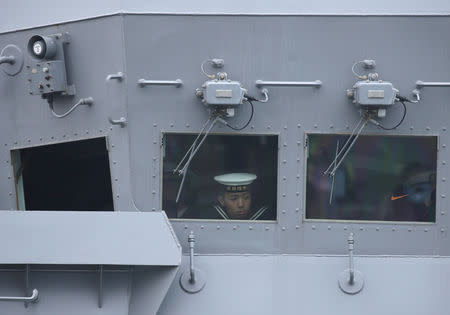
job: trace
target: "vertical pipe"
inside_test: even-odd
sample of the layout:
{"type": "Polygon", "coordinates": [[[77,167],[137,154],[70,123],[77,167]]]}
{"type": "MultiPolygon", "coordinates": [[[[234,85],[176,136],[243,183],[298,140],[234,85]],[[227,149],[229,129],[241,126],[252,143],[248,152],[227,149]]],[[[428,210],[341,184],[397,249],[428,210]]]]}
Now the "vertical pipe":
{"type": "Polygon", "coordinates": [[[191,231],[188,237],[188,241],[190,250],[190,277],[189,282],[191,283],[195,283],[196,279],[195,281],[194,262],[194,255],[195,237],[193,231],[191,231]]]}
{"type": "Polygon", "coordinates": [[[349,250],[349,271],[350,275],[348,284],[353,285],[354,283],[354,273],[353,258],[354,240],[353,233],[350,233],[348,240],[349,250]]]}

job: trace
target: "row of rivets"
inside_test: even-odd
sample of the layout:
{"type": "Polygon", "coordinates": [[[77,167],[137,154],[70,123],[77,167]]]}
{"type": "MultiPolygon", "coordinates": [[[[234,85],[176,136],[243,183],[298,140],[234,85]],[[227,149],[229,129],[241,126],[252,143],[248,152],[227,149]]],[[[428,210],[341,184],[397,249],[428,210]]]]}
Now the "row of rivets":
{"type": "MultiPolygon", "coordinates": [[[[57,137],[55,136],[50,136],[50,139],[53,140],[57,139],[57,137]]],[[[32,140],[30,138],[27,138],[26,140],[29,144],[32,140]]],[[[81,133],[76,132],[72,134],[75,136],[77,136],[81,133]]],[[[18,141],[14,141],[13,143],[14,145],[18,145],[19,142],[18,141]]],[[[62,138],[66,138],[67,136],[68,135],[64,134],[60,137],[62,138]]],[[[39,141],[41,141],[41,143],[44,139],[43,137],[39,137],[39,141]]],[[[89,134],[91,133],[87,130],[86,129],[85,134],[89,134]]],[[[103,133],[103,130],[101,129],[100,128],[99,133],[103,133]]],[[[8,146],[8,143],[4,143],[4,146],[8,146]]],[[[110,129],[112,130],[112,126],[110,129]]]]}
{"type": "MultiPolygon", "coordinates": [[[[237,231],[239,227],[235,225],[233,227],[232,225],[232,230],[237,231]]],[[[219,230],[223,229],[223,227],[217,224],[216,229],[219,230]]],[[[186,230],[191,228],[192,230],[192,227],[187,226],[189,225],[184,225],[184,229],[186,230]]],[[[249,230],[253,230],[255,228],[251,225],[247,227],[249,230]]],[[[286,231],[287,229],[288,228],[283,226],[281,229],[282,231],[286,231]]],[[[201,224],[200,229],[205,230],[206,228],[203,224],[202,226],[201,224]]],[[[267,227],[263,228],[267,231],[270,231],[270,227],[265,226],[267,227]]],[[[300,226],[298,225],[295,226],[296,229],[300,229],[300,226]]],[[[155,211],[155,208],[153,208],[152,211],[155,211]]]]}
{"type": "MultiPolygon", "coordinates": [[[[311,226],[312,230],[316,230],[318,228],[314,225],[311,226]]],[[[364,227],[359,227],[360,232],[365,230],[364,227]]],[[[332,230],[332,226],[327,226],[328,231],[329,230],[332,230]]],[[[391,230],[394,232],[398,230],[394,227],[391,230]]],[[[428,232],[429,230],[430,229],[426,228],[425,227],[424,232],[428,232]]],[[[380,228],[378,227],[375,228],[376,231],[380,231],[380,228]]],[[[412,228],[408,228],[407,231],[410,232],[412,231],[412,228]]],[[[348,227],[346,226],[342,229],[347,230],[348,230],[348,227]]],[[[446,229],[441,229],[441,232],[444,232],[445,230],[446,229]]],[[[366,230],[368,230],[367,228],[366,230]]]]}

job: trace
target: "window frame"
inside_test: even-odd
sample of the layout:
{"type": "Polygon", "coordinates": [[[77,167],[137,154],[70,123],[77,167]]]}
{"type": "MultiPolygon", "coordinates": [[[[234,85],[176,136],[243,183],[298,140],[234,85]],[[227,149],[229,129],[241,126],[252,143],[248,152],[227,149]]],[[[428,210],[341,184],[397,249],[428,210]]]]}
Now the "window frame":
{"type": "MultiPolygon", "coordinates": [[[[77,142],[83,141],[87,141],[99,139],[104,139],[105,141],[106,152],[108,157],[108,162],[107,166],[109,170],[110,176],[111,193],[111,197],[113,209],[105,212],[116,212],[116,201],[114,197],[114,188],[113,174],[111,164],[111,160],[109,144],[110,140],[108,135],[102,135],[88,138],[70,139],[63,141],[58,141],[42,143],[35,145],[16,146],[9,149],[9,153],[11,162],[11,168],[13,172],[14,184],[14,188],[16,195],[16,200],[15,204],[16,208],[15,211],[40,211],[33,209],[26,209],[25,199],[22,200],[23,204],[23,209],[20,209],[19,204],[19,196],[17,180],[16,167],[14,160],[14,152],[19,152],[26,149],[38,148],[42,147],[49,146],[72,143],[77,142]]],[[[84,212],[77,210],[52,210],[50,211],[63,212],[71,211],[80,212],[84,212]]],[[[24,195],[23,180],[22,178],[22,195],[24,195]]],[[[99,211],[94,209],[90,211],[99,211]]]]}
{"type": "MultiPolygon", "coordinates": [[[[280,179],[280,146],[281,136],[279,132],[263,133],[243,133],[221,132],[211,132],[207,137],[214,136],[276,136],[276,146],[277,152],[276,156],[277,160],[276,181],[276,205],[275,214],[276,212],[275,220],[235,220],[213,219],[180,218],[168,218],[171,223],[180,224],[184,222],[195,223],[212,223],[231,224],[235,223],[246,224],[278,224],[279,220],[280,196],[280,191],[279,187],[280,179]]],[[[159,185],[159,201],[158,205],[160,209],[163,209],[163,191],[164,149],[163,143],[165,134],[178,135],[198,135],[198,132],[192,131],[167,131],[161,130],[160,135],[160,165],[159,172],[160,176],[159,185]]]]}
{"type": "Polygon", "coordinates": [[[330,135],[349,136],[351,133],[343,132],[336,132],[332,133],[326,132],[312,132],[304,131],[304,141],[305,145],[304,156],[303,174],[305,174],[302,189],[302,193],[304,197],[302,201],[302,206],[304,210],[302,214],[302,223],[331,223],[354,224],[372,224],[395,225],[410,225],[432,226],[438,224],[438,205],[437,201],[439,181],[438,180],[440,173],[438,165],[439,157],[440,138],[439,134],[405,134],[401,133],[397,134],[389,134],[367,133],[361,134],[361,136],[393,137],[436,137],[436,200],[434,222],[410,221],[396,221],[374,220],[369,220],[327,219],[310,219],[306,218],[307,209],[306,208],[307,200],[306,202],[307,178],[307,167],[309,151],[308,135],[330,135]]]}

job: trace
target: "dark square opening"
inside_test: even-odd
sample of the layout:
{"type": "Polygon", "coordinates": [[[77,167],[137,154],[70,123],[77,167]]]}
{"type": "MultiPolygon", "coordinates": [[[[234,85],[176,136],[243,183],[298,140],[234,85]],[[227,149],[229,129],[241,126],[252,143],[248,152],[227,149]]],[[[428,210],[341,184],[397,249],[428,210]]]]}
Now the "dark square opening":
{"type": "Polygon", "coordinates": [[[114,211],[112,194],[111,179],[106,138],[97,138],[93,139],[33,147],[11,151],[15,174],[18,209],[23,210],[56,210],[79,211],[114,211]]]}

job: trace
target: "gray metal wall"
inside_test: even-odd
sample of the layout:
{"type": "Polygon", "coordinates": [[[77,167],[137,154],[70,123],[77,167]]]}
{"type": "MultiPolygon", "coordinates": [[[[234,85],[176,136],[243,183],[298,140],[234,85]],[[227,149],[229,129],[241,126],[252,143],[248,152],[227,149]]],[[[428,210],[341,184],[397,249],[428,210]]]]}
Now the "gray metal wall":
{"type": "Polygon", "coordinates": [[[137,0],[102,0],[93,2],[88,0],[81,0],[69,3],[62,3],[51,0],[44,0],[37,2],[32,2],[25,0],[3,0],[1,4],[0,19],[0,32],[20,30],[26,28],[33,28],[56,23],[60,23],[121,13],[128,14],[132,13],[145,14],[231,14],[245,15],[254,14],[271,15],[275,14],[330,15],[450,15],[450,3],[445,0],[416,1],[400,0],[395,1],[381,0],[375,2],[367,1],[362,4],[359,0],[343,0],[338,2],[331,0],[303,1],[281,0],[276,2],[272,1],[245,1],[233,0],[212,2],[207,0],[175,1],[167,1],[159,0],[155,1],[137,0]]]}
{"type": "MultiPolygon", "coordinates": [[[[371,57],[377,61],[377,71],[382,79],[390,81],[404,94],[409,96],[417,80],[449,81],[450,43],[448,39],[449,17],[275,16],[223,16],[127,15],[108,17],[9,33],[0,35],[0,47],[15,44],[25,50],[28,39],[35,34],[70,33],[72,40],[68,48],[68,61],[72,80],[78,89],[75,98],[55,101],[57,111],[68,109],[78,98],[92,96],[96,103],[90,107],[80,107],[64,120],[52,116],[45,101],[28,94],[25,70],[13,78],[0,73],[1,132],[0,209],[16,209],[14,179],[10,156],[11,149],[102,136],[108,136],[115,209],[119,211],[155,211],[161,208],[161,154],[160,141],[162,132],[194,132],[200,129],[207,114],[193,93],[205,80],[199,69],[201,61],[211,57],[225,58],[225,69],[230,78],[241,81],[251,94],[259,95],[254,84],[255,80],[323,80],[322,88],[269,88],[269,103],[257,105],[254,119],[246,134],[279,134],[278,222],[267,223],[172,221],[173,226],[185,249],[187,232],[194,230],[197,237],[196,251],[203,254],[238,254],[229,258],[221,256],[201,256],[197,266],[209,273],[206,289],[196,296],[183,293],[175,280],[161,310],[165,314],[251,313],[253,304],[257,313],[293,313],[305,309],[312,313],[345,313],[356,302],[355,314],[382,299],[369,313],[386,312],[416,314],[444,314],[450,308],[442,292],[447,292],[450,268],[446,258],[401,258],[384,261],[374,257],[361,260],[360,269],[367,274],[366,289],[353,299],[339,291],[336,282],[337,273],[346,268],[346,257],[315,259],[303,256],[264,258],[239,254],[345,254],[347,233],[356,232],[356,253],[375,255],[449,255],[448,171],[449,151],[448,119],[450,90],[445,88],[423,88],[421,103],[410,105],[404,124],[394,132],[384,132],[369,126],[366,132],[378,134],[435,135],[439,137],[437,199],[437,224],[304,222],[303,218],[304,190],[304,137],[307,132],[348,132],[359,115],[344,93],[356,81],[350,69],[355,61],[371,57]],[[142,78],[169,80],[180,78],[184,83],[183,87],[139,87],[136,82],[142,78]],[[243,309],[227,309],[220,298],[230,292],[230,300],[242,301],[243,309]],[[108,116],[116,119],[123,116],[128,120],[128,127],[110,126],[108,116]],[[105,82],[105,76],[120,71],[125,72],[126,80],[105,82]],[[250,292],[251,304],[237,297],[242,290],[250,292]],[[315,283],[309,275],[320,274],[315,283]],[[390,280],[396,284],[386,290],[390,280]],[[429,288],[424,294],[419,287],[429,288]]],[[[70,303],[64,299],[50,304],[37,304],[27,310],[11,305],[8,314],[41,314],[64,313],[70,303]]],[[[121,297],[108,304],[109,314],[118,314],[125,309],[125,280],[120,279],[108,286],[121,297]]],[[[92,287],[88,280],[78,286],[81,278],[75,277],[64,282],[76,298],[92,287]]],[[[84,314],[106,314],[108,309],[89,308],[84,300],[79,300],[84,314]]],[[[48,280],[47,296],[59,295],[58,279],[48,280]]],[[[385,123],[395,123],[401,111],[393,108],[385,123]]],[[[5,279],[2,283],[17,283],[18,279],[5,279]]],[[[230,132],[218,126],[213,132],[230,132]]],[[[141,304],[134,309],[142,310],[146,305],[141,304]]]]}

